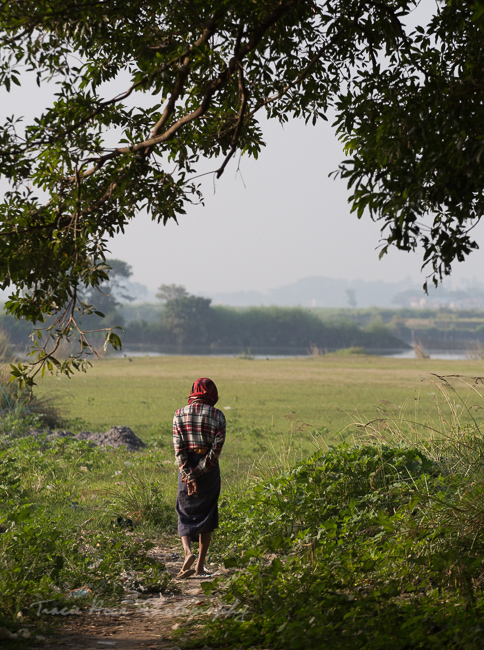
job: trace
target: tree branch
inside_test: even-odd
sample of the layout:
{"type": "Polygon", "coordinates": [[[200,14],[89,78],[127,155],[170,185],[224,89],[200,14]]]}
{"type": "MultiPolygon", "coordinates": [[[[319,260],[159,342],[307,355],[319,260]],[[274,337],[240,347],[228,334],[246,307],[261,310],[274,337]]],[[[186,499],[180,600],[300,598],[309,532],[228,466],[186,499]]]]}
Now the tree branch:
{"type": "Polygon", "coordinates": [[[211,18],[199,39],[183,54],[183,64],[175,83],[173,91],[162,115],[160,119],[154,127],[151,134],[152,138],[157,136],[172,114],[174,110],[176,103],[179,98],[190,70],[190,62],[192,53],[197,49],[213,35],[215,31],[216,22],[222,13],[219,12],[211,18]]]}
{"type": "MultiPolygon", "coordinates": [[[[240,48],[238,61],[234,57],[217,78],[208,83],[202,99],[198,107],[190,113],[182,117],[163,133],[153,135],[146,141],[127,147],[117,148],[112,151],[97,158],[89,158],[84,162],[95,162],[94,166],[82,173],[82,177],[85,178],[93,174],[101,168],[107,161],[126,154],[141,152],[161,143],[169,140],[175,136],[177,132],[187,124],[199,118],[209,110],[213,95],[228,82],[243,59],[258,46],[266,32],[272,25],[297,4],[299,0],[290,0],[280,5],[274,12],[263,20],[254,30],[249,40],[240,48]]],[[[181,89],[177,83],[169,102],[173,107],[181,91],[181,89]]],[[[165,109],[166,118],[162,117],[153,130],[153,134],[165,123],[171,113],[165,109]]],[[[179,75],[177,82],[185,81],[188,73],[185,67],[179,75]]],[[[66,182],[71,183],[75,181],[75,176],[66,177],[66,182]]],[[[209,28],[207,27],[202,38],[209,38],[209,28]]],[[[110,195],[109,188],[105,195],[107,199],[110,195]]],[[[115,179],[112,186],[114,188],[117,182],[115,179]]]]}
{"type": "Polygon", "coordinates": [[[244,115],[248,99],[245,84],[242,65],[239,62],[239,90],[241,97],[241,104],[239,110],[238,118],[232,141],[231,150],[216,173],[216,179],[220,178],[224,171],[228,163],[235,153],[237,149],[237,146],[244,120],[244,115]]]}

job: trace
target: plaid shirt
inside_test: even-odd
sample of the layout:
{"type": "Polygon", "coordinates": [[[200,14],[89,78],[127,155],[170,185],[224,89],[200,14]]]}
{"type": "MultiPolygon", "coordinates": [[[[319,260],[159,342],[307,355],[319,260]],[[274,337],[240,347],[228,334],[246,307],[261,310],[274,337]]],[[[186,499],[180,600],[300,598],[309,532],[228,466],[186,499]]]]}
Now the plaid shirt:
{"type": "Polygon", "coordinates": [[[209,471],[217,461],[225,441],[226,429],[226,422],[223,412],[212,406],[199,402],[195,402],[176,411],[173,420],[173,437],[175,452],[175,457],[182,477],[192,480],[198,476],[209,471]],[[199,462],[195,468],[188,465],[188,453],[195,449],[202,449],[208,452],[199,462]]]}

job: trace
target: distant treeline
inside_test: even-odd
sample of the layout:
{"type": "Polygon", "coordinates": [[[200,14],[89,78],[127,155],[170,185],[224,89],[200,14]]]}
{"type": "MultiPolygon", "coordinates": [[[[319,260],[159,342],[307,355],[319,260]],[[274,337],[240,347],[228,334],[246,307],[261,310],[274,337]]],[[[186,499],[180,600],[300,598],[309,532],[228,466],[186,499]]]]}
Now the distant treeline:
{"type": "Polygon", "coordinates": [[[329,322],[337,322],[343,319],[356,323],[365,328],[371,328],[380,323],[388,327],[395,336],[410,345],[418,342],[428,349],[471,350],[484,346],[484,311],[480,310],[443,308],[437,309],[417,309],[413,308],[391,309],[371,308],[373,309],[318,309],[314,310],[320,317],[329,322]]]}
{"type": "MultiPolygon", "coordinates": [[[[82,325],[89,329],[118,325],[125,326],[121,336],[125,349],[182,353],[240,353],[247,352],[265,354],[303,354],[316,351],[326,352],[353,347],[363,348],[369,352],[398,350],[418,341],[427,348],[469,349],[484,344],[484,312],[447,310],[381,309],[319,309],[276,307],[233,308],[211,305],[210,299],[185,294],[166,301],[164,305],[157,304],[135,305],[117,305],[102,321],[94,317],[82,325]]],[[[31,325],[0,313],[0,329],[6,332],[19,351],[28,345],[31,325]]],[[[96,343],[96,334],[90,337],[96,343]]],[[[97,343],[101,344],[101,334],[97,343]]]]}
{"type": "Polygon", "coordinates": [[[123,338],[125,346],[154,346],[159,350],[192,352],[198,349],[216,353],[248,351],[263,353],[304,353],[310,350],[330,351],[342,348],[361,347],[370,350],[396,349],[406,347],[385,324],[364,327],[347,319],[336,322],[326,322],[308,309],[296,308],[265,307],[238,309],[211,305],[209,299],[192,296],[185,296],[167,301],[157,322],[134,321],[127,324],[123,338]]]}
{"type": "MultiPolygon", "coordinates": [[[[197,353],[231,353],[248,352],[274,354],[304,354],[310,351],[332,351],[343,348],[359,347],[369,351],[400,349],[406,345],[391,332],[389,327],[381,323],[364,326],[348,319],[327,322],[309,310],[301,308],[262,307],[242,309],[212,306],[209,299],[192,296],[187,296],[167,301],[156,321],[129,321],[122,336],[124,349],[151,349],[162,352],[197,353]]],[[[0,318],[0,326],[19,349],[28,345],[31,325],[2,314],[0,318]]],[[[110,325],[123,324],[121,315],[111,313],[106,320],[110,325]]],[[[90,329],[104,324],[92,320],[84,325],[90,329]]]]}

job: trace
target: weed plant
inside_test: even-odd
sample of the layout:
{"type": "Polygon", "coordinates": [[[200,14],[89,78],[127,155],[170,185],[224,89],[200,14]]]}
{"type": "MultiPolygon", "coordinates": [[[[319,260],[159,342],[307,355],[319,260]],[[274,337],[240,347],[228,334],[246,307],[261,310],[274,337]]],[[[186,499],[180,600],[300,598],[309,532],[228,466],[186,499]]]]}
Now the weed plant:
{"type": "MultiPolygon", "coordinates": [[[[107,496],[109,504],[108,511],[114,516],[119,516],[120,512],[125,514],[127,518],[137,523],[151,524],[158,527],[167,532],[176,532],[176,513],[172,503],[168,503],[165,499],[166,491],[165,483],[160,478],[160,468],[148,474],[135,475],[132,471],[128,471],[127,481],[117,482],[116,487],[104,489],[103,494],[107,496]]],[[[167,460],[168,465],[173,467],[173,461],[167,460]]],[[[167,469],[166,464],[161,467],[162,471],[167,469]]]]}

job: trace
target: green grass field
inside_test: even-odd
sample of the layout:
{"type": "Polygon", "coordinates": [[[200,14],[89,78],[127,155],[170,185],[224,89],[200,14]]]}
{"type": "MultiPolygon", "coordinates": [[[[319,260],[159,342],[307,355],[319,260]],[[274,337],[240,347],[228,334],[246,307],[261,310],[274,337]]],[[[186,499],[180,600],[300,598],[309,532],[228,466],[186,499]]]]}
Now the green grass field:
{"type": "MultiPolygon", "coordinates": [[[[130,359],[103,359],[95,362],[87,374],[78,374],[72,378],[48,377],[41,381],[36,392],[40,395],[56,395],[63,398],[66,418],[74,428],[80,426],[102,431],[113,425],[128,425],[139,435],[151,440],[169,431],[174,411],[185,403],[193,380],[201,376],[209,376],[218,384],[220,399],[218,405],[225,412],[229,427],[288,433],[294,425],[287,417],[307,423],[312,430],[322,433],[330,441],[356,419],[374,419],[384,405],[405,406],[412,412],[417,398],[420,414],[435,408],[435,400],[440,396],[435,375],[461,375],[472,379],[484,373],[483,363],[479,361],[399,360],[372,356],[350,355],[328,355],[326,356],[290,359],[252,360],[236,358],[201,357],[136,357],[130,359]]],[[[459,395],[462,407],[466,399],[479,400],[477,393],[461,385],[459,395]]]]}
{"type": "Polygon", "coordinates": [[[282,462],[288,464],[311,453],[317,448],[370,433],[398,430],[398,435],[408,435],[408,440],[430,433],[448,435],[456,416],[461,423],[472,416],[483,422],[480,396],[475,390],[457,381],[458,395],[451,394],[452,409],[446,402],[436,375],[461,375],[469,378],[470,384],[482,371],[482,361],[399,360],[374,356],[336,354],[317,357],[277,359],[247,359],[232,357],[189,357],[185,356],[143,357],[97,360],[88,372],[70,378],[46,377],[39,385],[37,392],[42,396],[54,395],[62,400],[68,428],[75,432],[79,430],[104,431],[115,425],[129,426],[143,440],[164,448],[168,460],[171,452],[171,424],[174,411],[185,403],[192,383],[199,376],[209,376],[217,383],[220,397],[218,405],[226,414],[228,434],[221,462],[226,479],[230,482],[254,470],[254,463],[277,469],[282,462]],[[366,430],[353,424],[375,422],[366,430]],[[420,427],[413,427],[412,422],[423,423],[420,427]]]}

